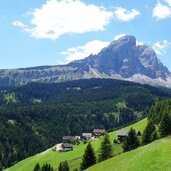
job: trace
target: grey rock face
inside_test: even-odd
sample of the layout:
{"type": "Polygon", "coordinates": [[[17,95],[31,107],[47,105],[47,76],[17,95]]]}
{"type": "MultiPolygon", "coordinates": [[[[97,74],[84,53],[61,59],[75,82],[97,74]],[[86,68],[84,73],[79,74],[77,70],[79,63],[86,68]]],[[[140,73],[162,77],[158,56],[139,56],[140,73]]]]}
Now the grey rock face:
{"type": "Polygon", "coordinates": [[[160,77],[161,79],[166,80],[166,79],[170,73],[166,67],[160,62],[154,50],[148,46],[145,45],[139,46],[136,45],[136,38],[132,36],[125,36],[116,41],[113,41],[109,46],[101,50],[101,52],[97,55],[92,56],[92,55],[85,59],[78,61],[76,61],[68,65],[76,66],[82,68],[81,66],[88,66],[91,68],[97,69],[100,73],[103,73],[109,76],[115,75],[115,74],[119,75],[124,78],[129,78],[136,74],[141,74],[149,77],[153,79],[158,78],[160,77]]]}
{"type": "Polygon", "coordinates": [[[60,66],[48,66],[28,68],[21,69],[7,70],[0,70],[0,85],[19,85],[34,81],[41,82],[56,82],[72,80],[86,78],[115,78],[124,80],[128,80],[136,82],[145,83],[160,86],[171,86],[171,75],[167,68],[159,61],[155,52],[151,47],[144,45],[136,45],[136,37],[127,35],[123,37],[118,40],[114,41],[107,47],[101,50],[99,54],[95,55],[91,55],[85,59],[72,62],[66,65],[60,66]]]}

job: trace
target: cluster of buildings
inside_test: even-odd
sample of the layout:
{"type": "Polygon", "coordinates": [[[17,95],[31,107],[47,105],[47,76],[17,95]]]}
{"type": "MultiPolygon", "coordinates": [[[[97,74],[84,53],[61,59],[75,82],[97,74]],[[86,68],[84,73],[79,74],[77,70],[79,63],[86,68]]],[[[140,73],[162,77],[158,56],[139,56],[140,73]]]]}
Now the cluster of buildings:
{"type": "Polygon", "coordinates": [[[72,151],[73,149],[73,143],[80,141],[86,142],[87,141],[93,138],[96,138],[105,134],[106,133],[105,129],[94,129],[92,133],[82,133],[82,135],[80,136],[63,136],[62,138],[63,144],[62,142],[60,151],[72,151]]]}
{"type": "MultiPolygon", "coordinates": [[[[100,136],[104,135],[106,133],[105,129],[94,129],[92,133],[82,133],[82,135],[80,136],[63,136],[62,139],[63,143],[61,145],[60,143],[60,148],[57,149],[62,152],[71,151],[73,150],[73,147],[76,142],[81,142],[79,141],[86,142],[91,139],[94,138],[98,138],[100,136]]],[[[126,138],[128,136],[129,130],[119,130],[117,136],[117,141],[119,144],[123,142],[126,138]]],[[[141,132],[138,130],[136,130],[136,134],[137,136],[141,136],[141,132]]]]}

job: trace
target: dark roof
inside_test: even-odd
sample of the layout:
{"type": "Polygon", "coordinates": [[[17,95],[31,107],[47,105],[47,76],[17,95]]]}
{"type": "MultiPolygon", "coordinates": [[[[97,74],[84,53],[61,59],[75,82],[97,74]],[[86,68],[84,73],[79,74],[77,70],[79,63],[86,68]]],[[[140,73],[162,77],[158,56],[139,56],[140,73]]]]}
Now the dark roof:
{"type": "Polygon", "coordinates": [[[68,143],[64,143],[61,145],[65,148],[72,148],[73,146],[73,145],[68,143]]]}
{"type": "MultiPolygon", "coordinates": [[[[130,131],[127,130],[119,130],[117,135],[120,136],[128,136],[128,132],[130,131]]],[[[136,130],[136,134],[139,134],[141,132],[138,130],[136,130]]]]}
{"type": "Polygon", "coordinates": [[[130,131],[127,130],[119,130],[118,135],[123,136],[128,136],[128,132],[130,131]]]}
{"type": "Polygon", "coordinates": [[[94,128],[93,133],[105,133],[105,129],[95,129],[94,128]]]}
{"type": "Polygon", "coordinates": [[[63,136],[62,139],[65,140],[70,140],[71,138],[71,136],[63,136]]]}
{"type": "Polygon", "coordinates": [[[77,140],[78,136],[64,136],[63,135],[62,140],[66,141],[64,140],[77,140]]]}
{"type": "Polygon", "coordinates": [[[85,137],[91,137],[92,135],[92,133],[82,133],[82,136],[85,137]]]}

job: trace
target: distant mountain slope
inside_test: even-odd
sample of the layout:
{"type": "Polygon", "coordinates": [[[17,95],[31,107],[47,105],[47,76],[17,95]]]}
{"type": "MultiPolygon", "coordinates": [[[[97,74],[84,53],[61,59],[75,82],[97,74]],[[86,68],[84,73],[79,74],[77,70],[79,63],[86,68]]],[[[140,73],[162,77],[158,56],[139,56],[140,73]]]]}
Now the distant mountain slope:
{"type": "Polygon", "coordinates": [[[54,82],[60,82],[64,81],[80,79],[89,78],[112,78],[124,80],[129,80],[134,82],[145,83],[156,86],[164,86],[171,87],[171,75],[167,68],[161,63],[153,49],[151,47],[144,45],[136,45],[136,38],[128,35],[123,37],[118,40],[114,41],[106,48],[102,49],[100,53],[96,55],[92,55],[82,60],[72,62],[66,65],[56,66],[45,66],[28,68],[18,69],[0,70],[0,86],[11,86],[22,85],[31,82],[47,82],[45,83],[54,82]]]}
{"type": "MultiPolygon", "coordinates": [[[[24,86],[19,87],[6,92],[2,92],[0,95],[0,100],[1,104],[24,104],[28,105],[50,103],[73,103],[92,102],[108,100],[115,100],[120,99],[120,100],[137,108],[140,106],[147,108],[147,106],[150,107],[156,99],[169,98],[171,97],[171,93],[165,89],[158,88],[147,85],[142,85],[138,83],[133,83],[133,82],[111,79],[99,79],[84,79],[66,82],[46,84],[42,83],[31,83],[24,86]]],[[[139,111],[145,109],[136,109],[139,111]]]]}
{"type": "Polygon", "coordinates": [[[87,170],[88,171],[137,171],[162,171],[171,170],[171,163],[170,158],[171,160],[171,154],[169,151],[171,148],[171,137],[166,137],[168,138],[161,139],[156,141],[152,143],[129,152],[127,152],[117,156],[105,161],[95,165],[87,170]]]}

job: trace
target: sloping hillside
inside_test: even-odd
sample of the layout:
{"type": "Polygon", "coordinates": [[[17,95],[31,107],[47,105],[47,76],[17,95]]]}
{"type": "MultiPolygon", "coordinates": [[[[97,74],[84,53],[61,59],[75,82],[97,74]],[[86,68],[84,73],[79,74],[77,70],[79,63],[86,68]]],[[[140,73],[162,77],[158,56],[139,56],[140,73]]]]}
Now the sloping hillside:
{"type": "MultiPolygon", "coordinates": [[[[50,149],[47,150],[43,152],[32,157],[30,157],[18,163],[12,167],[4,171],[32,171],[36,163],[39,162],[42,166],[44,163],[48,163],[51,164],[56,169],[60,161],[68,160],[71,170],[75,168],[79,168],[81,160],[81,158],[85,149],[86,145],[82,144],[79,145],[75,146],[73,151],[64,153],[56,152],[54,152],[50,149]]],[[[131,127],[138,130],[143,131],[146,125],[147,121],[148,120],[144,119],[139,122],[124,128],[124,129],[128,129],[131,127]]],[[[97,155],[100,144],[101,140],[100,139],[98,140],[94,140],[93,139],[92,144],[95,150],[95,151],[97,155]]],[[[116,154],[122,152],[122,149],[120,145],[114,145],[115,153],[116,154]]],[[[115,139],[118,131],[114,131],[109,134],[112,141],[115,139]]]]}
{"type": "Polygon", "coordinates": [[[152,143],[134,150],[117,156],[103,162],[95,165],[87,170],[88,171],[137,171],[170,171],[171,169],[171,151],[170,153],[171,145],[171,136],[169,136],[169,137],[155,141],[152,143]]]}
{"type": "Polygon", "coordinates": [[[88,80],[80,80],[55,84],[49,84],[33,83],[7,91],[2,91],[0,95],[0,142],[1,148],[0,153],[2,165],[6,168],[12,166],[13,164],[42,151],[52,146],[56,143],[61,142],[62,136],[71,134],[72,135],[81,135],[82,132],[89,132],[96,128],[104,128],[108,130],[114,129],[126,125],[130,124],[145,117],[149,109],[157,100],[169,98],[170,94],[164,90],[150,86],[133,83],[127,81],[123,81],[107,79],[92,79],[88,80]]]}
{"type": "MultiPolygon", "coordinates": [[[[116,80],[112,79],[84,79],[80,80],[72,81],[61,83],[44,84],[42,83],[31,83],[14,89],[10,91],[6,91],[1,93],[0,103],[7,103],[5,104],[14,103],[24,104],[26,105],[31,104],[54,103],[64,103],[83,102],[87,102],[107,100],[124,99],[126,103],[133,102],[129,105],[138,107],[139,106],[151,107],[151,104],[158,98],[167,98],[171,97],[171,93],[163,89],[154,87],[148,85],[144,85],[127,81],[116,80]]],[[[142,109],[137,109],[140,110],[142,109]]]]}

